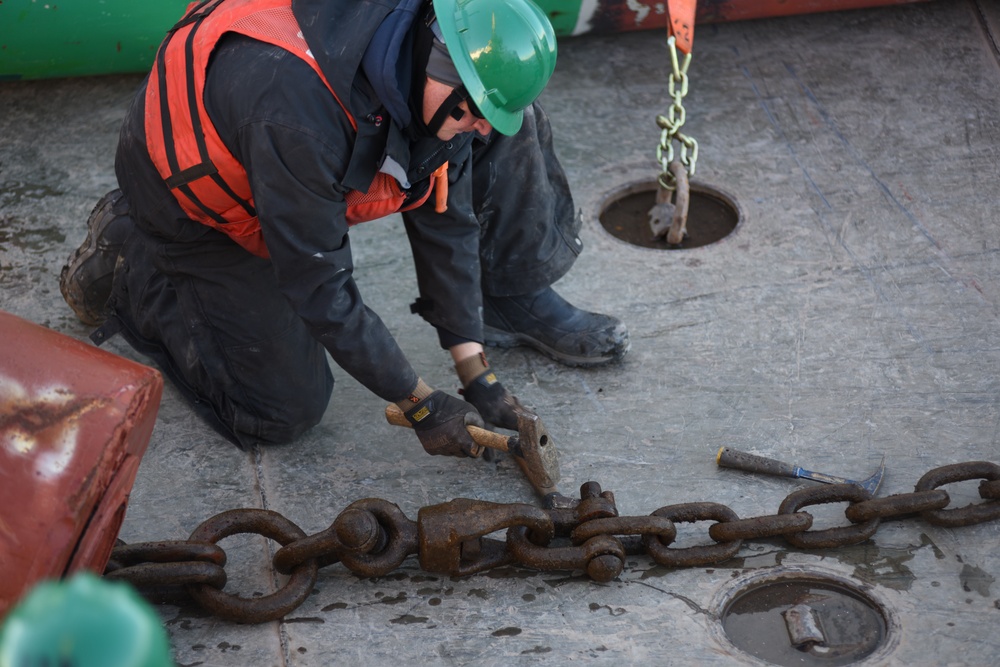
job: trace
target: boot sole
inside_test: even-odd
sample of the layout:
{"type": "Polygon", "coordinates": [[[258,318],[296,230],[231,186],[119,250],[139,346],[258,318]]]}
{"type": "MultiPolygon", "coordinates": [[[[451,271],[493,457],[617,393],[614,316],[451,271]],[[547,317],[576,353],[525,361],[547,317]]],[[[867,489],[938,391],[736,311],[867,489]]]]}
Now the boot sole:
{"type": "Polygon", "coordinates": [[[501,348],[511,348],[521,346],[530,347],[540,352],[546,356],[567,366],[584,368],[606,365],[620,360],[626,355],[630,348],[630,342],[626,339],[623,345],[616,347],[614,351],[606,355],[595,357],[587,357],[572,355],[559,351],[532,337],[522,333],[507,332],[488,325],[484,324],[484,341],[487,346],[501,348]]]}
{"type": "MultiPolygon", "coordinates": [[[[102,229],[98,229],[101,225],[88,225],[87,236],[82,244],[73,252],[60,272],[59,287],[64,299],[81,322],[89,326],[97,326],[104,322],[104,313],[93,313],[86,307],[86,300],[81,288],[72,279],[84,263],[91,259],[99,250],[97,241],[100,237],[102,229]]],[[[100,219],[109,221],[113,219],[111,210],[118,198],[106,196],[97,203],[89,216],[87,221],[100,219]]]]}

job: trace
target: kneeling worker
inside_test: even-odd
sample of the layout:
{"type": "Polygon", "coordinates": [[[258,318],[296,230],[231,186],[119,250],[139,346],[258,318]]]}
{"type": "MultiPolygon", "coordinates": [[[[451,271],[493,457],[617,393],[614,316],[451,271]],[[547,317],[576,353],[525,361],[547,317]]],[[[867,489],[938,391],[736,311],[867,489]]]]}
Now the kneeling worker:
{"type": "Polygon", "coordinates": [[[193,6],[169,33],[124,120],[115,163],[120,188],[103,198],[88,221],[88,236],[62,271],[60,283],[65,299],[83,321],[100,326],[91,337],[98,344],[119,333],[139,352],[152,358],[216,430],[240,446],[291,441],[322,419],[334,382],[325,354],[372,392],[403,409],[428,453],[465,456],[476,448],[465,427],[486,422],[514,430],[517,401],[490,371],[482,345],[528,345],[568,365],[589,366],[619,360],[628,351],[627,329],[614,317],[579,310],[550,288],[569,269],[580,250],[579,223],[563,172],[553,152],[548,119],[535,101],[554,69],[557,44],[548,18],[529,0],[209,0],[193,6]],[[380,318],[361,298],[353,273],[349,226],[401,211],[416,266],[419,297],[412,308],[437,329],[441,345],[453,356],[465,401],[422,382],[380,318]]]}

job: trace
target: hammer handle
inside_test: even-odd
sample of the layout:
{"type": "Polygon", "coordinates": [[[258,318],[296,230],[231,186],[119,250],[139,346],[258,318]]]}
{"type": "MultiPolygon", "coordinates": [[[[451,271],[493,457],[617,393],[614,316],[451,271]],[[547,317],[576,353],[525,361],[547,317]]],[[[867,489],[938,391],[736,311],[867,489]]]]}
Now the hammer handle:
{"type": "Polygon", "coordinates": [[[800,468],[771,458],[756,455],[722,446],[717,455],[717,462],[719,466],[772,475],[795,478],[799,477],[800,468]]]}
{"type": "MultiPolygon", "coordinates": [[[[467,425],[467,429],[476,444],[481,446],[506,452],[509,451],[509,437],[472,425],[467,425]]],[[[385,411],[387,422],[392,425],[412,428],[412,425],[398,406],[390,403],[386,406],[385,411]]]]}

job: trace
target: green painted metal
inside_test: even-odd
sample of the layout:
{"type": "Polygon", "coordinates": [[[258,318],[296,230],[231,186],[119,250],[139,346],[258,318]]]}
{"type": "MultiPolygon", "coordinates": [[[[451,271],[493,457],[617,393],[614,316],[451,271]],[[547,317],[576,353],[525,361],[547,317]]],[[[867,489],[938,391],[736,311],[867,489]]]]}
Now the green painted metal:
{"type": "Polygon", "coordinates": [[[184,12],[189,0],[1,0],[0,5],[0,79],[27,79],[144,71],[150,68],[156,50],[166,32],[184,12]]]}

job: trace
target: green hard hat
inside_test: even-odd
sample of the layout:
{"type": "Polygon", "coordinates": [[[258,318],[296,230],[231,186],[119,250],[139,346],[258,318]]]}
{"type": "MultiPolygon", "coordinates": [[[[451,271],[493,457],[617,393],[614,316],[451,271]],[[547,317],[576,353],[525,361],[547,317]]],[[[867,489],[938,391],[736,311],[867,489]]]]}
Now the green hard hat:
{"type": "Polygon", "coordinates": [[[523,110],[537,98],[546,85],[555,67],[557,51],[556,39],[551,23],[543,11],[530,0],[433,0],[435,14],[446,46],[471,100],[495,129],[505,135],[515,134],[520,128],[523,118],[523,110]]]}
{"type": "Polygon", "coordinates": [[[29,594],[6,618],[0,632],[0,667],[36,667],[66,665],[74,667],[174,667],[166,632],[152,608],[126,583],[103,580],[90,573],[80,573],[65,581],[52,581],[39,584],[29,594]]]}

